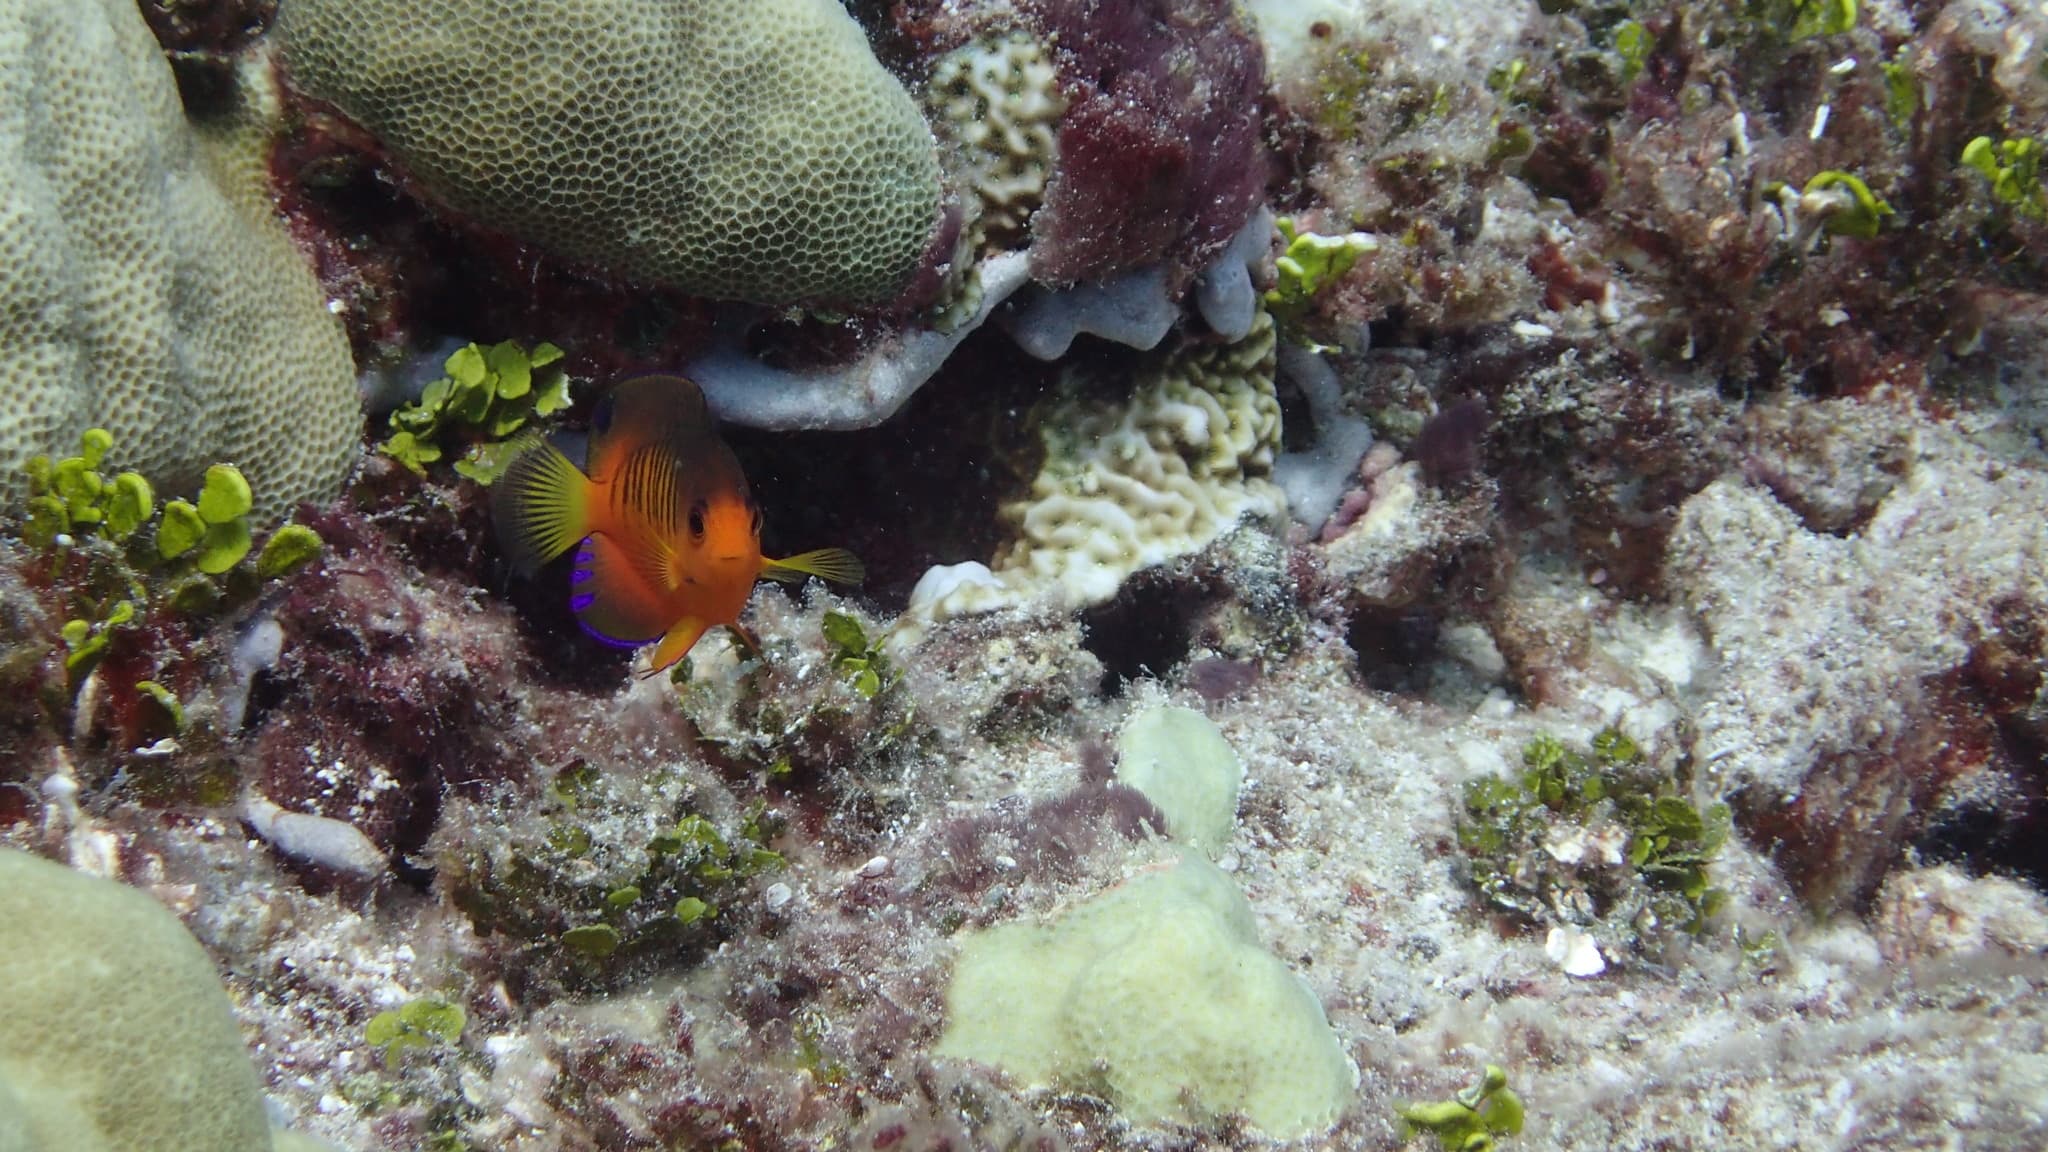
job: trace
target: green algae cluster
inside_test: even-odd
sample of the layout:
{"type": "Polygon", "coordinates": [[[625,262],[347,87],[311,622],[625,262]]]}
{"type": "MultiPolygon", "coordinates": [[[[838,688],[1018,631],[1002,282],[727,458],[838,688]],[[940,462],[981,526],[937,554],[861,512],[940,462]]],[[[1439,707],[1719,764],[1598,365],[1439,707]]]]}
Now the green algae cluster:
{"type": "Polygon", "coordinates": [[[2044,191],[2040,179],[2040,168],[2043,149],[2039,141],[2029,138],[1994,141],[1987,135],[1972,138],[1961,153],[1961,164],[1980,173],[1989,183],[1994,199],[2009,206],[2020,215],[2035,219],[2048,218],[2048,191],[2044,191]]]}
{"type": "Polygon", "coordinates": [[[696,678],[688,659],[672,675],[680,708],[695,728],[699,744],[719,760],[754,770],[765,780],[844,780],[848,775],[874,779],[888,775],[884,765],[922,734],[914,701],[901,686],[901,675],[885,651],[885,635],[853,613],[827,609],[818,617],[825,675],[814,674],[788,641],[768,643],[768,652],[752,652],[736,678],[696,678]]]}
{"type": "Polygon", "coordinates": [[[408,1049],[433,1047],[457,1042],[465,1025],[466,1015],[459,1005],[430,997],[412,1000],[398,1008],[378,1013],[365,1025],[364,1038],[367,1043],[383,1050],[387,1063],[408,1049]]]}
{"type": "Polygon", "coordinates": [[[1364,234],[1326,235],[1299,228],[1292,217],[1280,217],[1274,221],[1285,247],[1276,261],[1276,285],[1265,293],[1265,304],[1277,324],[1290,331],[1297,328],[1315,296],[1348,273],[1361,257],[1376,248],[1376,241],[1364,234]]]}
{"type": "MultiPolygon", "coordinates": [[[[104,467],[115,446],[111,433],[96,427],[82,434],[78,454],[55,459],[38,455],[25,465],[29,494],[20,515],[23,539],[40,554],[50,589],[65,601],[60,635],[66,651],[64,664],[75,684],[93,669],[121,630],[143,626],[151,608],[186,614],[252,600],[264,583],[291,574],[319,555],[322,541],[310,527],[288,523],[271,532],[252,566],[244,563],[253,549],[252,515],[256,498],[243,474],[231,464],[211,465],[194,500],[172,499],[159,504],[149,479],[133,471],[113,471],[104,467]]],[[[153,680],[137,685],[184,728],[183,710],[169,690],[153,680]]]]}
{"type": "Polygon", "coordinates": [[[1582,751],[1546,734],[1523,747],[1519,775],[1482,777],[1466,783],[1457,834],[1472,885],[1491,906],[1532,927],[1570,926],[1592,931],[1607,946],[1654,955],[1664,952],[1674,933],[1698,935],[1725,902],[1725,891],[1712,886],[1710,864],[1730,833],[1730,812],[1724,803],[1700,807],[1681,793],[1678,782],[1660,773],[1626,735],[1607,728],[1582,751]]]}
{"type": "Polygon", "coordinates": [[[452,451],[461,453],[452,465],[457,473],[489,486],[524,445],[531,421],[558,413],[570,406],[569,381],[562,365],[563,350],[544,341],[529,351],[514,341],[503,341],[487,348],[471,343],[451,354],[444,363],[445,374],[427,386],[420,399],[395,411],[390,418],[392,433],[378,448],[418,475],[452,451]]]}
{"type": "Polygon", "coordinates": [[[1458,1092],[1451,1100],[1403,1105],[1398,1108],[1404,1136],[1425,1131],[1434,1137],[1438,1147],[1448,1152],[1490,1152],[1497,1147],[1496,1137],[1521,1133],[1524,1125],[1524,1107],[1518,1095],[1507,1086],[1507,1074],[1499,1065],[1486,1065],[1480,1082],[1458,1092]]]}
{"type": "Polygon", "coordinates": [[[858,618],[844,612],[826,612],[820,626],[830,649],[830,661],[860,696],[871,699],[879,695],[887,683],[893,683],[894,675],[883,649],[881,637],[870,637],[858,618]]]}
{"type": "Polygon", "coordinates": [[[777,827],[760,802],[736,815],[697,810],[690,782],[678,771],[664,771],[651,781],[620,777],[581,759],[555,772],[535,817],[504,825],[468,818],[461,836],[446,837],[435,858],[441,884],[483,932],[505,937],[518,964],[539,976],[582,985],[611,984],[640,969],[640,960],[710,943],[722,910],[741,898],[757,877],[783,867],[783,858],[767,846],[777,827]]]}

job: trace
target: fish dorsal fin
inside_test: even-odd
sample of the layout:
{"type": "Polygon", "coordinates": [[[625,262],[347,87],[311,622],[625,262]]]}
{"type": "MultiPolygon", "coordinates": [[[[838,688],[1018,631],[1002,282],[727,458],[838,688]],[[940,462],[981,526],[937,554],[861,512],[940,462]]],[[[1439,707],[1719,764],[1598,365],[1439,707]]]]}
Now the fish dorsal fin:
{"type": "Polygon", "coordinates": [[[584,539],[577,551],[570,579],[570,606],[584,630],[601,641],[620,647],[637,647],[665,634],[673,621],[673,614],[666,609],[661,591],[642,570],[642,564],[609,535],[594,534],[584,539]]]}
{"type": "MultiPolygon", "coordinates": [[[[731,494],[744,503],[749,499],[746,478],[733,452],[717,435],[698,387],[680,376],[644,376],[627,381],[609,397],[594,428],[591,481],[608,492],[605,514],[592,520],[591,530],[610,528],[625,542],[650,534],[665,544],[680,539],[690,510],[701,502],[731,494]]],[[[674,564],[679,558],[669,553],[663,559],[674,564]]],[[[674,572],[670,587],[682,575],[674,572]]]]}
{"type": "Polygon", "coordinates": [[[763,578],[787,582],[799,582],[807,577],[814,576],[839,584],[858,585],[865,577],[865,567],[858,558],[844,549],[828,548],[811,551],[779,560],[764,560],[761,574],[763,578]]]}
{"type": "Polygon", "coordinates": [[[602,401],[593,422],[592,480],[603,481],[623,457],[642,445],[665,445],[682,460],[700,453],[704,445],[716,443],[715,426],[702,393],[696,384],[684,377],[668,375],[643,375],[623,381],[602,401]]]}

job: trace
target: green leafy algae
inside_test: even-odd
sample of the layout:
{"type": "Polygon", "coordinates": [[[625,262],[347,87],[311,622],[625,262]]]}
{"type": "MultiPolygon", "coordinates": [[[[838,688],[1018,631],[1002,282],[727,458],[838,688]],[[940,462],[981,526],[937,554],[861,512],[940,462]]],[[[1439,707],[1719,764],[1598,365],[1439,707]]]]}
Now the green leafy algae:
{"type": "Polygon", "coordinates": [[[1507,1085],[1506,1073],[1499,1065],[1486,1065],[1481,1082],[1458,1092],[1453,1099],[1440,1102],[1404,1105],[1396,1109],[1403,1123],[1403,1139],[1424,1131],[1434,1136],[1439,1147],[1449,1152],[1493,1152],[1497,1136],[1521,1133],[1526,1115],[1521,1100],[1507,1085]]]}
{"type": "Polygon", "coordinates": [[[486,348],[472,342],[450,355],[444,363],[445,375],[429,384],[419,400],[395,411],[390,418],[392,433],[378,448],[421,476],[430,464],[443,460],[446,445],[451,443],[463,452],[453,465],[457,473],[488,486],[508,467],[531,432],[531,420],[564,411],[571,402],[562,349],[543,341],[529,352],[515,342],[505,341],[486,348]]]}

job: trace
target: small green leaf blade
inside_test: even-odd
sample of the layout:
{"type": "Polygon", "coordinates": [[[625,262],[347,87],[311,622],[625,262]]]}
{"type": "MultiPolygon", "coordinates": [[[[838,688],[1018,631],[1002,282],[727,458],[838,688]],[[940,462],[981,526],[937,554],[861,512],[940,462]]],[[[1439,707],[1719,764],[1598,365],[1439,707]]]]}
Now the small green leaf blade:
{"type": "Polygon", "coordinates": [[[246,479],[237,468],[229,464],[217,464],[208,468],[196,509],[201,519],[210,525],[220,526],[247,515],[253,507],[253,495],[246,479]]]}
{"type": "Polygon", "coordinates": [[[220,575],[231,569],[247,555],[252,545],[252,536],[246,520],[238,518],[228,522],[209,526],[195,558],[195,565],[200,571],[209,575],[220,575]]]}
{"type": "Polygon", "coordinates": [[[156,540],[159,555],[164,559],[174,559],[184,555],[199,545],[207,534],[207,525],[196,507],[186,501],[174,499],[165,504],[158,527],[156,540]]]}
{"type": "Polygon", "coordinates": [[[278,578],[296,571],[318,556],[323,546],[323,541],[316,531],[304,525],[286,524],[272,533],[258,556],[257,571],[259,578],[266,580],[278,578]]]}

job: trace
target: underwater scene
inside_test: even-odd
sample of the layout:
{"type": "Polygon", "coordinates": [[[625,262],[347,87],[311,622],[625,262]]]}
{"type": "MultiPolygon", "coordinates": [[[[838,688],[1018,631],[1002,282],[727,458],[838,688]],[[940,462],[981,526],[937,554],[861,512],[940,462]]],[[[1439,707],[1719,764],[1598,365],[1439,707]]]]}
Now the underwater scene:
{"type": "Polygon", "coordinates": [[[2042,1152],[2048,1138],[2048,4],[2022,0],[0,0],[0,1152],[2042,1152]]]}

